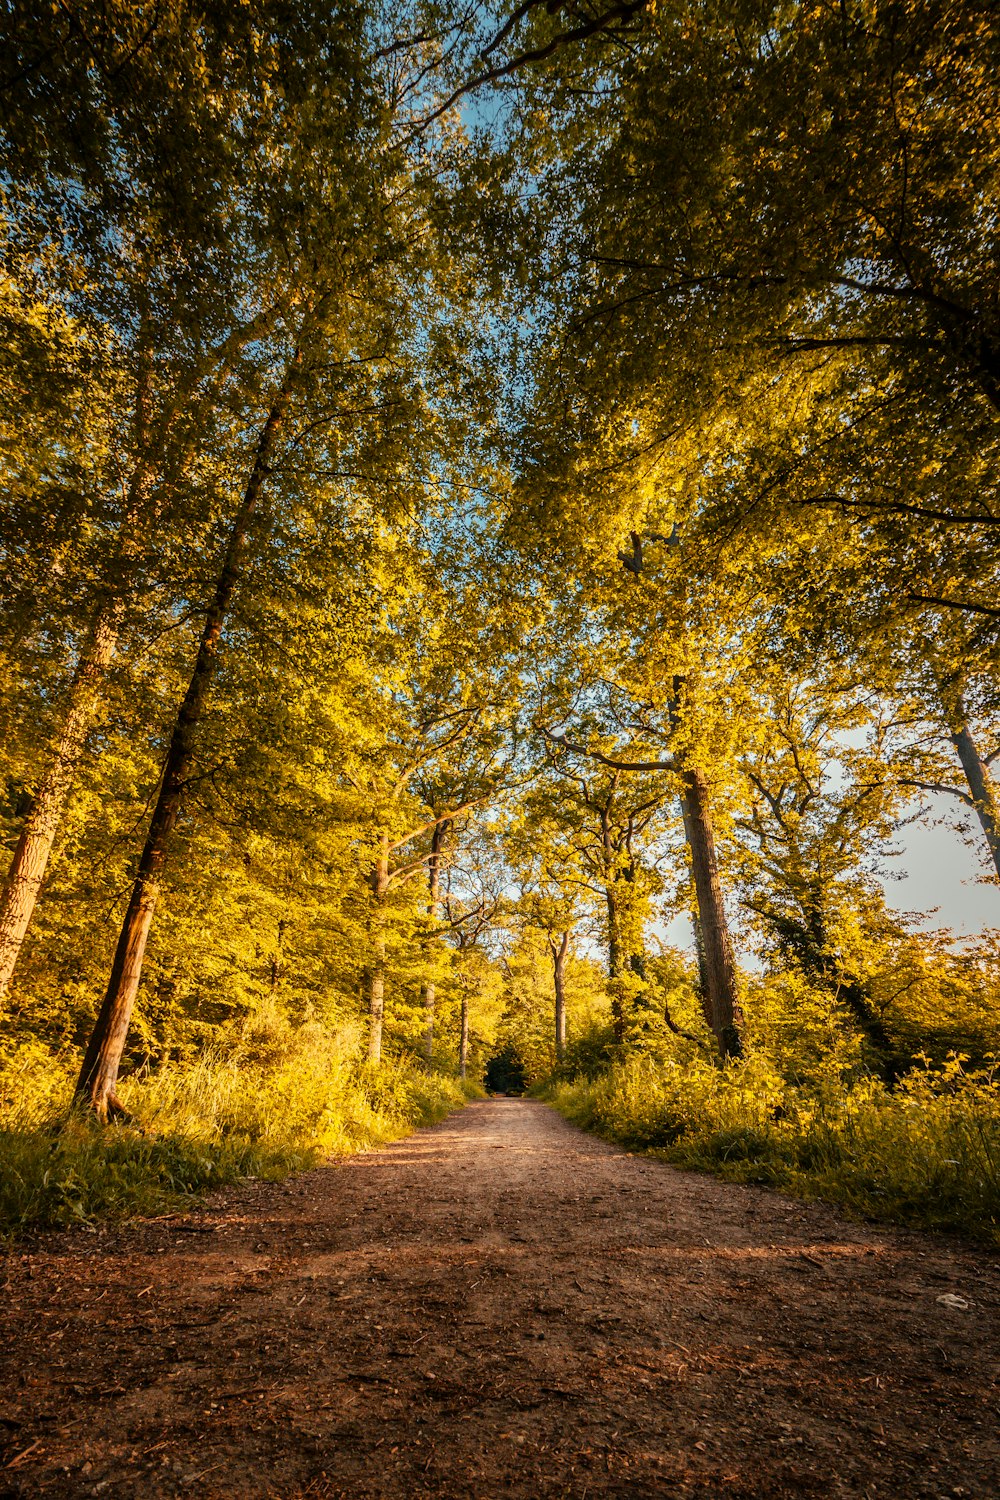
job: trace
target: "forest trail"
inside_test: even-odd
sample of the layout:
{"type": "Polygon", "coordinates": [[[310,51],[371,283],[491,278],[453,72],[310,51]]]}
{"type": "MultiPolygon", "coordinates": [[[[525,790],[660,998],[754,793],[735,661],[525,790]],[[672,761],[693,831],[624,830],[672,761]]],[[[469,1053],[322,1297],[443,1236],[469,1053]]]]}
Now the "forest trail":
{"type": "Polygon", "coordinates": [[[501,1099],[477,1104],[399,1143],[278,1184],[252,1183],[222,1192],[187,1215],[93,1235],[63,1234],[10,1254],[4,1267],[4,1334],[0,1359],[0,1497],[376,1497],[572,1497],[995,1496],[1000,1489],[996,1378],[1000,1304],[998,1257],[930,1236],[849,1224],[829,1209],[679,1171],[581,1134],[540,1103],[501,1099]],[[966,1299],[967,1311],[940,1303],[948,1293],[966,1299]]]}

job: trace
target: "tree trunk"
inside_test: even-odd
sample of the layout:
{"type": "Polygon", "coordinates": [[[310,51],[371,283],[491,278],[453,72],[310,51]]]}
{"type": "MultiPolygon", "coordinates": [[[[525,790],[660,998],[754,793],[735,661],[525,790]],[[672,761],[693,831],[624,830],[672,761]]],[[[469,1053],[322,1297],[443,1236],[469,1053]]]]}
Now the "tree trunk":
{"type": "Polygon", "coordinates": [[[625,965],[621,935],[620,915],[614,876],[610,874],[605,890],[608,919],[608,974],[610,982],[610,1000],[613,1031],[617,1042],[621,1043],[625,1040],[626,1028],[625,1009],[620,981],[625,970],[625,965]]]}
{"type": "Polygon", "coordinates": [[[383,1030],[386,956],[386,917],[385,904],[389,886],[389,836],[387,832],[381,835],[379,850],[371,877],[373,897],[373,918],[372,951],[368,982],[369,1021],[368,1061],[377,1065],[381,1059],[383,1030]]]}
{"type": "MultiPolygon", "coordinates": [[[[707,963],[704,938],[696,893],[690,915],[693,929],[698,977],[698,996],[706,1024],[712,1029],[713,1025],[713,1014],[711,1000],[711,987],[707,963]]],[[[692,824],[688,798],[684,794],[681,798],[682,818],[686,842],[690,856],[696,835],[692,824]]]]}
{"type": "Polygon", "coordinates": [[[469,1041],[469,1009],[467,993],[463,990],[461,998],[460,1044],[459,1053],[459,1075],[462,1082],[466,1082],[469,1041]]]}
{"type": "Polygon", "coordinates": [[[425,1060],[429,1066],[433,1060],[435,1026],[436,986],[433,980],[426,980],[422,988],[422,1000],[424,1011],[425,1024],[424,1037],[424,1052],[425,1060]]]}
{"type": "Polygon", "coordinates": [[[725,913],[714,842],[708,785],[701,771],[694,767],[686,767],[682,774],[682,803],[685,832],[689,844],[700,928],[702,965],[710,1024],[723,1058],[740,1057],[743,1051],[740,1029],[742,1022],[736,983],[736,967],[725,913]]]}
{"type": "MultiPolygon", "coordinates": [[[[151,408],[152,358],[148,326],[141,339],[134,417],[135,471],[130,483],[125,513],[119,530],[117,553],[117,596],[99,604],[71,683],[67,714],[48,767],[33,798],[0,897],[0,1003],[6,994],[39,896],[55,836],[74,783],[83,746],[94,721],[98,693],[115,651],[125,611],[125,592],[128,579],[161,512],[160,504],[149,505],[154,453],[159,455],[185,398],[205,371],[205,362],[193,367],[154,426],[151,408]]],[[[257,319],[231,336],[222,347],[228,369],[233,356],[266,320],[257,319]]]]}
{"type": "Polygon", "coordinates": [[[277,926],[276,942],[270,966],[270,998],[272,1002],[276,1001],[284,969],[283,941],[286,928],[286,919],[279,919],[277,926]]]}
{"type": "Polygon", "coordinates": [[[606,905],[608,917],[608,974],[610,979],[614,980],[620,977],[624,969],[617,896],[612,876],[605,888],[606,905]]]}
{"type": "Polygon", "coordinates": [[[555,997],[555,1046],[557,1062],[561,1064],[564,1060],[566,1041],[565,974],[565,963],[567,955],[570,935],[568,931],[561,936],[561,941],[557,944],[550,934],[548,940],[553,962],[553,974],[555,997]]]}
{"type": "Polygon", "coordinates": [[[119,576],[117,594],[104,598],[97,606],[70,685],[66,715],[47,769],[39,783],[16,846],[0,898],[0,1003],[7,992],[42,887],[51,851],[74,782],[86,739],[94,723],[99,692],[115,652],[124,614],[123,581],[139,552],[136,532],[148,495],[150,476],[148,450],[150,417],[149,408],[150,367],[147,347],[141,353],[134,416],[134,443],[138,461],[129,483],[126,507],[118,533],[116,567],[119,576]]]}
{"type": "Polygon", "coordinates": [[[611,830],[610,800],[600,808],[602,849],[603,877],[608,923],[608,974],[610,982],[610,998],[613,1030],[617,1043],[623,1043],[626,1033],[626,1019],[621,980],[627,965],[627,955],[624,950],[622,930],[622,916],[617,888],[620,876],[617,866],[618,855],[611,830]]]}
{"type": "Polygon", "coordinates": [[[144,954],[157,902],[161,874],[171,837],[183,805],[194,759],[194,734],[201,719],[215,668],[220,638],[242,566],[248,529],[257,509],[277,436],[285,414],[301,359],[296,349],[259,437],[251,472],[230,535],[213,598],[209,606],[192,674],[176,719],[163,766],[157,798],[116,950],[104,1000],[87,1048],[75,1092],[88,1100],[100,1119],[123,1112],[114,1090],[142,969],[144,954]]]}
{"type": "Polygon", "coordinates": [[[969,726],[962,693],[958,693],[947,707],[950,737],[959,757],[977,817],[983,830],[998,879],[1000,879],[1000,808],[987,764],[981,759],[969,726]]]}
{"type": "MultiPolygon", "coordinates": [[[[445,820],[435,824],[432,832],[431,851],[428,866],[428,885],[429,889],[428,916],[432,924],[437,921],[440,903],[440,880],[441,858],[449,822],[445,820]]],[[[436,986],[434,980],[426,980],[423,987],[423,999],[425,1014],[425,1038],[424,1047],[426,1061],[430,1064],[433,1058],[435,1018],[436,986]]]]}
{"type": "Polygon", "coordinates": [[[14,853],[0,900],[0,1001],[8,989],[38,898],[53,844],[72,787],[83,748],[93,722],[97,696],[116,648],[121,616],[120,601],[103,603],[96,614],[71,683],[68,711],[47,770],[33,798],[14,853]]]}

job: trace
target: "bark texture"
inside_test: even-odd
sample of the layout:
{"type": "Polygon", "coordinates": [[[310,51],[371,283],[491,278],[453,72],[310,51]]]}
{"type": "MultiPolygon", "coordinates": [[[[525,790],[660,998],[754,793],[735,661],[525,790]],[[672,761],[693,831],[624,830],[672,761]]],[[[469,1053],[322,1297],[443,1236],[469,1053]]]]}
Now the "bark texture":
{"type": "Polygon", "coordinates": [[[612,786],[612,793],[600,808],[603,878],[607,915],[608,953],[608,973],[611,984],[612,1025],[617,1042],[623,1042],[627,1035],[630,1018],[628,988],[623,982],[629,973],[644,979],[642,954],[635,954],[633,940],[635,936],[634,906],[635,868],[627,836],[613,826],[612,805],[614,790],[612,786]]]}
{"type": "Polygon", "coordinates": [[[469,1044],[469,1012],[468,995],[463,991],[461,998],[460,1036],[459,1061],[459,1075],[462,1082],[466,1081],[469,1044]]]}
{"type": "MultiPolygon", "coordinates": [[[[206,367],[204,359],[189,372],[154,423],[152,409],[152,360],[148,329],[141,340],[134,419],[135,469],[131,479],[113,567],[115,592],[98,604],[70,686],[65,718],[47,767],[35,792],[0,895],[0,1003],[9,988],[44,880],[51,851],[75,782],[87,736],[97,717],[101,688],[116,650],[125,616],[130,581],[162,511],[164,488],[156,500],[153,483],[163,459],[166,440],[180,411],[206,367]]],[[[233,355],[253,333],[254,323],[235,333],[211,358],[222,357],[221,378],[233,355]]]]}
{"type": "Polygon", "coordinates": [[[967,783],[973,807],[986,839],[995,871],[1000,880],[1000,806],[988,767],[980,755],[970,727],[962,695],[958,694],[950,706],[949,719],[949,734],[959,758],[967,783]]]}
{"type": "MultiPolygon", "coordinates": [[[[440,881],[443,851],[449,823],[447,819],[435,824],[431,838],[431,849],[428,864],[428,917],[431,924],[437,923],[440,906],[440,881]]],[[[429,1064],[433,1058],[435,1020],[436,986],[434,980],[428,979],[423,985],[423,999],[425,1015],[425,1057],[429,1064]]]]}
{"type": "Polygon", "coordinates": [[[93,723],[98,696],[117,644],[121,615],[120,602],[106,603],[98,609],[71,683],[68,709],[47,770],[35,793],[12,858],[0,901],[0,1001],[7,992],[43,883],[52,847],[74,784],[85,741],[93,723]]]}
{"type": "Polygon", "coordinates": [[[705,992],[706,1014],[722,1057],[740,1057],[743,1052],[740,1030],[742,1018],[737,989],[735,961],[726,917],[715,848],[709,788],[703,773],[696,767],[688,766],[682,770],[683,820],[691,857],[692,873],[698,909],[699,965],[705,992]]]}

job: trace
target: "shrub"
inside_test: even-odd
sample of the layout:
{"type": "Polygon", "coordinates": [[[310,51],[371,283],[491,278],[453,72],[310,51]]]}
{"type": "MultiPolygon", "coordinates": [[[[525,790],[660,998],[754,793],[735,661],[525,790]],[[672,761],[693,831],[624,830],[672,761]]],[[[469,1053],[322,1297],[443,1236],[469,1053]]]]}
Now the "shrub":
{"type": "Polygon", "coordinates": [[[0,1056],[0,1235],[173,1210],[191,1194],[248,1176],[276,1178],[317,1163],[324,1155],[350,1153],[394,1139],[416,1126],[442,1119],[477,1091],[409,1060],[388,1060],[375,1069],[361,1060],[361,1033],[355,1026],[292,1025],[280,1011],[268,1009],[229,1034],[192,1064],[168,1064],[154,1072],[141,1070],[122,1082],[120,1095],[133,1120],[103,1129],[83,1111],[66,1108],[74,1073],[71,1063],[32,1043],[0,1056]]]}
{"type": "Polygon", "coordinates": [[[655,1151],[678,1165],[707,1168],[731,1180],[760,1182],[840,1203],[856,1213],[899,1222],[956,1230],[1000,1244],[1000,1083],[991,1066],[966,1071],[966,1059],[955,1055],[940,1067],[923,1062],[895,1091],[867,1076],[818,1077],[810,1090],[788,1083],[759,1056],[752,1052],[747,1060],[721,1068],[700,1061],[662,1064],[640,1056],[617,1064],[596,1081],[581,1079],[551,1087],[548,1098],[571,1120],[629,1148],[655,1151]]]}

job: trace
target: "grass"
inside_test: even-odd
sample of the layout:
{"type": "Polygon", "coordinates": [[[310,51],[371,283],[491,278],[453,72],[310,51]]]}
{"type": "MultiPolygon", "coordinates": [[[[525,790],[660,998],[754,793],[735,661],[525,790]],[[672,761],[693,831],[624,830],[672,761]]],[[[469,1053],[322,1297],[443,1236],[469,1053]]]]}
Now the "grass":
{"type": "Polygon", "coordinates": [[[359,1033],[351,1026],[334,1030],[315,1023],[294,1027],[277,1013],[261,1015],[193,1064],[173,1065],[126,1079],[119,1093],[135,1123],[102,1128],[86,1114],[64,1107],[72,1086],[72,1069],[39,1046],[22,1047],[0,1060],[0,1236],[9,1239],[32,1231],[79,1226],[174,1211],[196,1194],[249,1176],[276,1180],[334,1154],[347,1154],[395,1139],[460,1107],[474,1091],[407,1060],[388,1060],[375,1069],[360,1060],[359,1033]]]}
{"type": "Polygon", "coordinates": [[[892,1092],[874,1078],[830,1079],[806,1091],[786,1084],[759,1057],[721,1069],[702,1062],[672,1065],[638,1057],[616,1065],[598,1079],[553,1084],[545,1096],[570,1120],[632,1150],[650,1151],[680,1166],[708,1170],[730,1181],[758,1183],[840,1204],[856,1215],[921,1227],[957,1231],[990,1244],[1000,1244],[1000,1086],[991,1069],[965,1073],[960,1057],[939,1068],[921,1067],[892,1092]]]}

